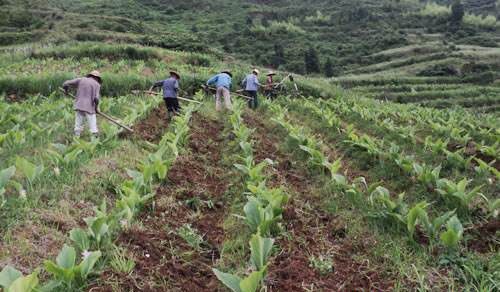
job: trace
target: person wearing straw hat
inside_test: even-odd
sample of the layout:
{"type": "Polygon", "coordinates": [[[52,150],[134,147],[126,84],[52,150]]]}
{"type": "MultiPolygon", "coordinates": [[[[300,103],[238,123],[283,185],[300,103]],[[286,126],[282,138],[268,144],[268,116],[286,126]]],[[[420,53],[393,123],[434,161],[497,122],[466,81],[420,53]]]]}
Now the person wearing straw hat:
{"type": "Polygon", "coordinates": [[[86,77],[69,80],[63,83],[63,89],[67,95],[70,87],[76,88],[77,90],[74,103],[75,117],[75,124],[74,131],[75,137],[79,138],[84,128],[84,122],[87,121],[90,131],[94,137],[98,137],[98,131],[96,113],[99,112],[98,107],[100,99],[100,92],[102,81],[101,75],[99,71],[95,70],[86,75],[86,77]]]}
{"type": "Polygon", "coordinates": [[[177,113],[179,112],[180,108],[177,96],[179,88],[180,75],[177,71],[171,70],[169,78],[161,81],[156,82],[150,89],[151,92],[154,88],[161,87],[163,90],[163,96],[167,109],[167,119],[169,119],[177,113]]]}
{"type": "Polygon", "coordinates": [[[245,88],[245,91],[247,95],[250,99],[248,101],[249,108],[256,109],[258,105],[258,90],[261,85],[258,80],[259,70],[257,69],[253,69],[251,74],[247,75],[245,78],[242,82],[242,87],[245,88]]]}
{"type": "Polygon", "coordinates": [[[275,72],[271,71],[270,70],[267,74],[266,83],[264,89],[264,93],[266,97],[270,99],[274,99],[276,96],[274,88],[274,83],[273,78],[276,74],[275,72]]]}
{"type": "Polygon", "coordinates": [[[232,110],[232,105],[230,91],[232,83],[232,73],[228,70],[224,70],[218,74],[214,76],[207,81],[207,86],[215,85],[216,91],[216,111],[221,111],[221,98],[224,97],[224,104],[226,109],[232,110]]]}

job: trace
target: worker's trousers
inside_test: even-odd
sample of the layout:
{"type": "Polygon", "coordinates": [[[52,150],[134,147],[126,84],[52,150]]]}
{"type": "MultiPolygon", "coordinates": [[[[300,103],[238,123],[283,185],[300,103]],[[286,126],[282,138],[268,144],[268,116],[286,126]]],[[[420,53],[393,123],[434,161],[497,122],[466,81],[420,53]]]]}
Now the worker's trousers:
{"type": "Polygon", "coordinates": [[[75,110],[75,126],[74,130],[75,136],[79,137],[84,129],[84,125],[85,119],[87,122],[91,133],[95,135],[98,133],[96,114],[92,114],[77,110],[76,112],[75,110]]]}
{"type": "Polygon", "coordinates": [[[232,110],[232,106],[230,92],[227,88],[223,87],[218,87],[216,91],[216,110],[219,111],[221,110],[221,99],[223,96],[224,100],[225,109],[232,110]]]}
{"type": "Polygon", "coordinates": [[[258,106],[258,95],[257,91],[246,91],[246,93],[247,97],[252,98],[248,100],[248,104],[249,108],[254,109],[256,109],[258,106]]]}

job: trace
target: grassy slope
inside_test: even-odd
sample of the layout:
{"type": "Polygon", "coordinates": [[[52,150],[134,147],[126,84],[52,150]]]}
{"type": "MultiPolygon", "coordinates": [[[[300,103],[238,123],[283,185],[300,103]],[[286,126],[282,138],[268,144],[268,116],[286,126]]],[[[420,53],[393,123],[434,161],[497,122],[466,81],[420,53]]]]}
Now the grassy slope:
{"type": "Polygon", "coordinates": [[[0,22],[0,29],[6,33],[4,43],[14,40],[16,32],[20,33],[18,42],[30,40],[21,34],[32,34],[31,39],[47,42],[59,42],[71,39],[105,41],[132,42],[193,51],[217,51],[231,54],[240,59],[259,65],[282,64],[281,68],[300,73],[304,72],[304,52],[309,47],[316,47],[322,65],[327,57],[333,59],[334,71],[339,74],[346,70],[366,65],[367,56],[389,48],[396,48],[411,42],[415,35],[431,30],[441,34],[437,39],[458,42],[471,36],[482,36],[489,39],[495,32],[469,26],[458,30],[449,28],[445,20],[431,17],[422,17],[418,12],[422,4],[412,0],[401,1],[345,0],[335,2],[320,0],[304,3],[300,1],[265,1],[251,2],[242,0],[234,1],[155,1],[151,0],[133,1],[58,1],[53,0],[22,4],[18,1],[6,1],[5,9],[11,12],[11,16],[0,22]],[[284,59],[275,59],[275,44],[284,48],[284,59]]]}

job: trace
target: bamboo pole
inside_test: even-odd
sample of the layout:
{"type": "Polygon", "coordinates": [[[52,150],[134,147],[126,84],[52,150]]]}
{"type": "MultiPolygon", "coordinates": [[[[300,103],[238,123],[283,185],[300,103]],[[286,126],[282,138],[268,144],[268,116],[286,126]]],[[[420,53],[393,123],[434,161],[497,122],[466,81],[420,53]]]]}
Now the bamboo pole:
{"type": "MultiPolygon", "coordinates": [[[[186,101],[196,103],[201,104],[203,103],[195,100],[194,100],[178,96],[177,99],[186,101]]],[[[152,91],[142,91],[145,93],[157,95],[161,95],[161,93],[152,91]]]]}

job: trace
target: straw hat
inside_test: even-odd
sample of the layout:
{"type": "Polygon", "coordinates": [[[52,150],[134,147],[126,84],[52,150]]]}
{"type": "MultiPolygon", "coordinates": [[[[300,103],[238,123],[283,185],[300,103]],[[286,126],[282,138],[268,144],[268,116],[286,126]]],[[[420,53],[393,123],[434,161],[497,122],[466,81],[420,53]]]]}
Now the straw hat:
{"type": "Polygon", "coordinates": [[[102,78],[100,72],[96,70],[91,71],[88,75],[87,73],[87,77],[94,77],[98,79],[100,83],[102,82],[102,78]]]}
{"type": "Polygon", "coordinates": [[[267,74],[267,76],[272,76],[277,74],[273,71],[269,71],[267,74]]]}
{"type": "Polygon", "coordinates": [[[181,79],[180,74],[177,72],[173,70],[172,69],[169,73],[172,75],[174,75],[178,78],[176,79],[181,79]]]}
{"type": "Polygon", "coordinates": [[[234,77],[233,76],[230,70],[222,70],[221,73],[225,73],[229,75],[230,77],[234,77]]]}
{"type": "Polygon", "coordinates": [[[252,72],[258,75],[260,72],[259,70],[255,68],[255,69],[252,70],[252,72]]]}

